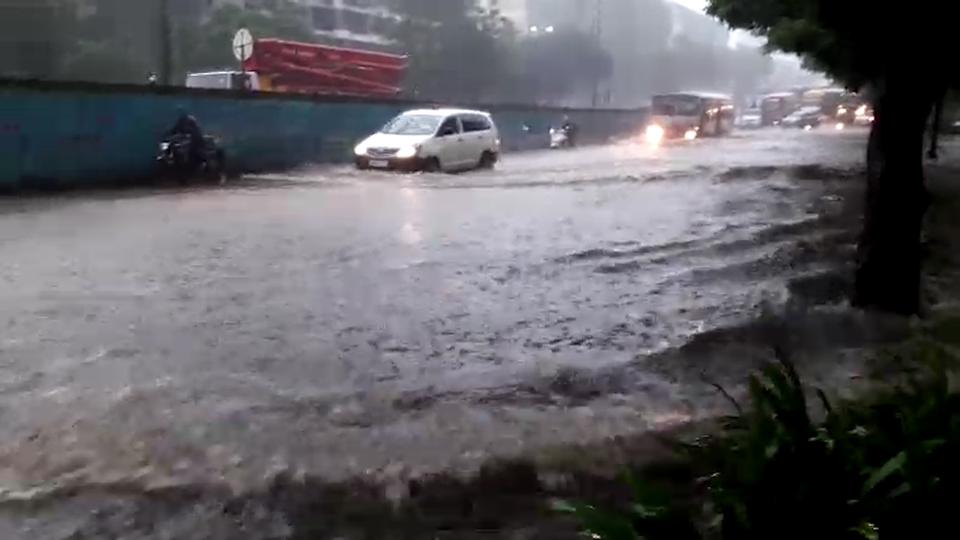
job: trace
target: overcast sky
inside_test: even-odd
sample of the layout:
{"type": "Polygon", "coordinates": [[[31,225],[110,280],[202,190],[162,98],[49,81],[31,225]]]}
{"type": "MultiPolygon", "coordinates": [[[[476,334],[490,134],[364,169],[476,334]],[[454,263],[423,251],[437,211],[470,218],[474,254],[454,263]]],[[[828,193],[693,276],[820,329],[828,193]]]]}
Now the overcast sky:
{"type": "Polygon", "coordinates": [[[698,11],[702,11],[706,5],[706,0],[670,0],[679,4],[684,5],[690,8],[698,11]]]}
{"type": "MultiPolygon", "coordinates": [[[[753,46],[759,46],[763,44],[765,40],[752,35],[747,32],[739,30],[732,31],[730,45],[743,44],[753,46]]],[[[694,10],[702,12],[706,8],[707,0],[668,0],[687,7],[694,10]]],[[[781,53],[773,53],[773,56],[780,61],[782,67],[782,63],[786,62],[798,68],[800,67],[800,60],[797,56],[781,53]]],[[[828,84],[825,79],[814,82],[806,82],[802,84],[828,84]]]]}
{"type": "MultiPolygon", "coordinates": [[[[730,45],[732,46],[740,44],[754,46],[759,46],[763,44],[764,40],[751,35],[747,32],[736,30],[731,33],[730,45]]],[[[707,4],[707,0],[668,0],[674,3],[682,5],[699,12],[703,12],[707,4]]]]}

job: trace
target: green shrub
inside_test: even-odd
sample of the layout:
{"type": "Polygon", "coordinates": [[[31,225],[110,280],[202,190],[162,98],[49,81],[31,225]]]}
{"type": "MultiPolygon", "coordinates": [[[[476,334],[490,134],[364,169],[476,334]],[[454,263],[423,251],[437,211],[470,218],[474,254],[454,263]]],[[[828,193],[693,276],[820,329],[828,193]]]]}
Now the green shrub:
{"type": "Polygon", "coordinates": [[[735,540],[806,539],[911,539],[952,536],[953,508],[960,499],[960,397],[953,386],[947,355],[933,346],[925,348],[916,364],[924,366],[865,400],[831,403],[820,390],[812,401],[791,362],[784,354],[749,379],[750,408],[744,411],[735,401],[736,415],[723,419],[719,433],[683,446],[691,468],[698,474],[703,492],[702,505],[677,505],[649,489],[635,489],[635,501],[629,510],[609,513],[587,505],[560,505],[558,509],[577,515],[588,537],[611,540],[645,538],[656,540],[695,538],[735,540]]]}

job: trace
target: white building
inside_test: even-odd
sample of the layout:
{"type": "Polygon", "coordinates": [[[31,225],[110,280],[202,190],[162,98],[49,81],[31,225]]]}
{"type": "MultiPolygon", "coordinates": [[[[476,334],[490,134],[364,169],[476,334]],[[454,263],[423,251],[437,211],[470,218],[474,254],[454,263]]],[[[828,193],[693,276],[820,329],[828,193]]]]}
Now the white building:
{"type": "Polygon", "coordinates": [[[526,0],[480,0],[478,4],[480,8],[497,13],[509,19],[518,28],[525,28],[527,25],[527,9],[526,0]]]}
{"type": "MultiPolygon", "coordinates": [[[[398,16],[387,8],[388,0],[294,0],[306,8],[310,23],[317,36],[337,43],[363,45],[388,46],[392,43],[389,37],[392,25],[397,24],[398,16]]],[[[526,0],[477,0],[477,7],[492,12],[498,13],[512,20],[517,27],[525,26],[526,0]]],[[[230,3],[250,9],[268,9],[272,0],[211,0],[211,7],[230,3]]]]}
{"type": "MultiPolygon", "coordinates": [[[[338,44],[353,45],[367,45],[388,46],[392,42],[388,37],[391,25],[396,23],[397,16],[385,7],[386,0],[294,0],[304,7],[311,26],[317,36],[338,44]]],[[[212,8],[225,4],[239,5],[247,9],[269,9],[272,0],[212,0],[211,4],[212,8]]]]}

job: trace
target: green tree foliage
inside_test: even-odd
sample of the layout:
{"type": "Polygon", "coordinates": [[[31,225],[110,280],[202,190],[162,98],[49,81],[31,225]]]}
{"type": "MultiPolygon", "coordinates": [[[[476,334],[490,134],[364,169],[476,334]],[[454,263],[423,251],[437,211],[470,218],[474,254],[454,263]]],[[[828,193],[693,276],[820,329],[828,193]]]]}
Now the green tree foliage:
{"type": "Polygon", "coordinates": [[[193,0],[87,0],[19,0],[9,5],[3,4],[0,13],[0,30],[4,30],[6,43],[0,49],[0,74],[10,76],[120,83],[144,83],[150,73],[163,72],[167,50],[163,28],[169,26],[170,50],[173,73],[170,83],[182,83],[185,72],[193,70],[232,67],[236,65],[230,46],[234,33],[241,27],[249,28],[257,36],[309,41],[312,37],[307,11],[290,0],[277,0],[270,10],[243,9],[233,5],[224,5],[204,20],[200,3],[193,0]]]}
{"type": "Polygon", "coordinates": [[[149,73],[160,69],[163,50],[161,28],[158,23],[164,16],[163,10],[165,6],[163,0],[146,0],[135,4],[121,0],[95,0],[85,5],[74,0],[76,17],[69,34],[72,44],[62,57],[57,78],[73,80],[88,80],[113,83],[140,83],[145,82],[149,73]]]}
{"type": "Polygon", "coordinates": [[[613,58],[595,37],[578,31],[562,29],[553,33],[545,33],[519,41],[516,49],[521,70],[517,75],[514,85],[519,88],[524,101],[554,102],[573,95],[590,97],[598,83],[609,80],[613,71],[613,58]]]}
{"type": "Polygon", "coordinates": [[[256,38],[275,38],[310,42],[313,37],[309,22],[308,12],[302,7],[289,0],[282,0],[275,3],[270,11],[262,10],[243,9],[234,5],[225,5],[217,9],[205,23],[197,25],[186,22],[175,26],[175,39],[178,51],[178,63],[179,80],[186,72],[215,69],[234,68],[238,65],[231,48],[232,38],[239,28],[248,28],[256,38]]]}
{"type": "Polygon", "coordinates": [[[954,56],[952,32],[959,12],[956,3],[936,0],[922,0],[908,4],[862,0],[835,2],[823,0],[711,0],[707,11],[733,26],[766,36],[771,47],[799,54],[809,59],[811,65],[819,68],[854,88],[900,76],[916,77],[916,85],[957,83],[960,70],[950,67],[954,56]]]}
{"type": "Polygon", "coordinates": [[[0,4],[0,74],[8,76],[53,79],[86,80],[102,82],[143,82],[148,72],[156,69],[160,50],[157,22],[160,17],[161,0],[146,0],[136,3],[119,0],[16,0],[0,4]]]}
{"type": "Polygon", "coordinates": [[[71,28],[75,21],[75,6],[65,0],[18,0],[0,4],[0,76],[24,78],[50,78],[55,77],[62,58],[72,45],[71,28]]]}
{"type": "Polygon", "coordinates": [[[108,83],[142,83],[153,70],[153,66],[145,62],[142,58],[135,55],[125,54],[124,49],[118,49],[115,44],[107,41],[91,41],[85,40],[78,42],[73,46],[71,51],[65,54],[57,72],[57,79],[81,81],[94,81],[108,83]]]}
{"type": "Polygon", "coordinates": [[[852,88],[870,87],[876,96],[877,121],[872,132],[868,162],[868,204],[858,254],[856,301],[860,305],[909,314],[920,310],[920,233],[927,202],[922,166],[923,133],[933,104],[950,88],[960,86],[960,70],[956,66],[954,29],[960,17],[960,3],[952,1],[920,0],[910,3],[861,0],[710,0],[708,11],[735,27],[766,36],[771,47],[805,56],[809,65],[823,70],[852,88]]]}
{"type": "Polygon", "coordinates": [[[427,99],[477,101],[491,98],[509,71],[509,47],[513,29],[507,22],[492,14],[479,10],[473,0],[451,0],[437,3],[431,0],[393,0],[392,7],[401,17],[392,34],[398,45],[410,58],[407,80],[408,93],[412,96],[427,99]]]}
{"type": "Polygon", "coordinates": [[[781,355],[781,362],[767,366],[749,380],[751,406],[745,409],[734,403],[738,414],[723,419],[721,432],[684,446],[694,477],[698,478],[706,500],[699,505],[666,495],[651,483],[633,482],[635,500],[621,512],[609,512],[584,504],[559,504],[556,509],[576,515],[587,533],[604,540],[702,538],[740,540],[807,540],[814,538],[846,540],[907,540],[938,537],[954,529],[954,504],[960,494],[960,465],[955,458],[960,449],[960,399],[950,367],[955,365],[954,348],[923,339],[909,356],[916,365],[897,382],[862,401],[831,401],[819,390],[815,397],[805,388],[792,364],[781,355]]]}

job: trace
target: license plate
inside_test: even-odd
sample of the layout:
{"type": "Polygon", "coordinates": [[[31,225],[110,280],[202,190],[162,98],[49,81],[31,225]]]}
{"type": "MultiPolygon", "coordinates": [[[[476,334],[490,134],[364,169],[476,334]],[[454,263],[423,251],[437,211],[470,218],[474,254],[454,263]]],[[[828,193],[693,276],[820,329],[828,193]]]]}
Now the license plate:
{"type": "Polygon", "coordinates": [[[375,168],[386,168],[389,166],[389,162],[386,160],[370,160],[369,162],[369,166],[375,168]]]}

